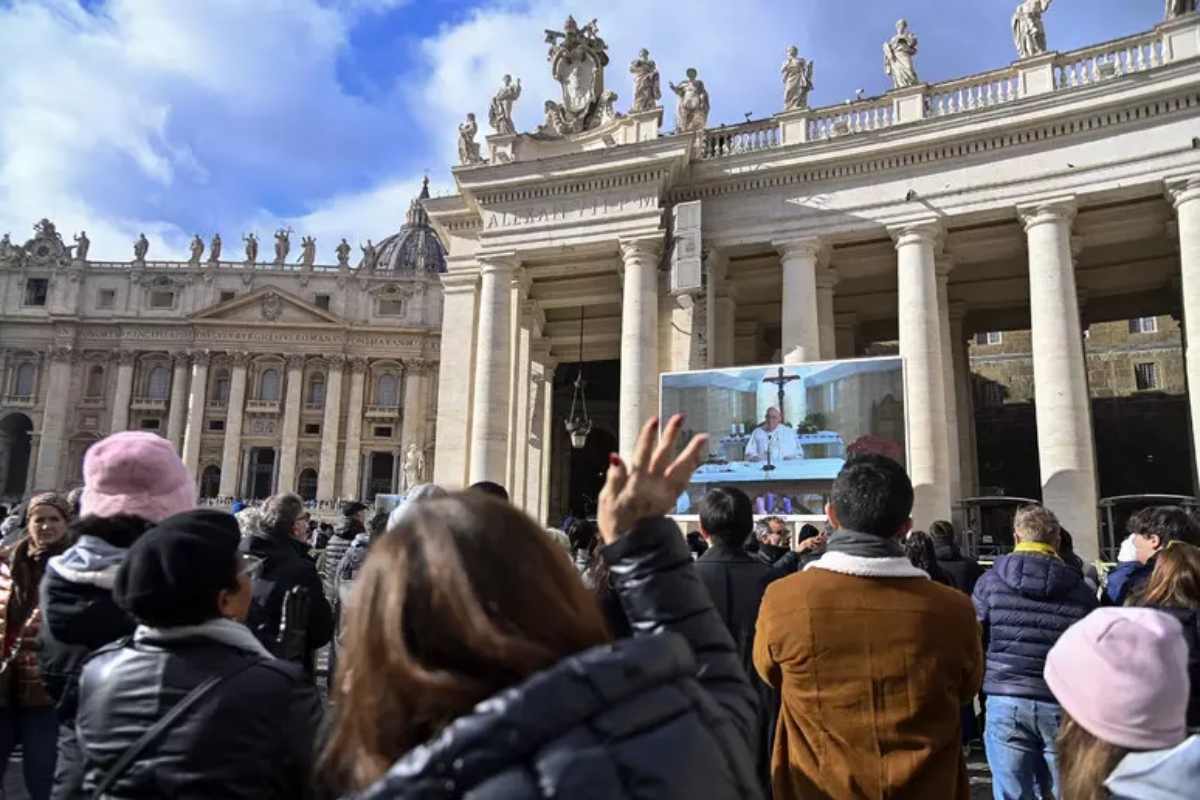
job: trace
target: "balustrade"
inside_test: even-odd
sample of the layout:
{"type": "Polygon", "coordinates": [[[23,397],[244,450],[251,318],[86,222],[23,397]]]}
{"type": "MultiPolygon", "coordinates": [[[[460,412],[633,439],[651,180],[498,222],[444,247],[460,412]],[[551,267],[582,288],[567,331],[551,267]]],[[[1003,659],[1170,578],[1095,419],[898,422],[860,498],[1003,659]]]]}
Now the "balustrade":
{"type": "Polygon", "coordinates": [[[773,119],[754,121],[739,125],[712,129],[705,132],[703,158],[717,158],[778,147],[781,142],[779,123],[773,119]]]}
{"type": "Polygon", "coordinates": [[[809,123],[808,137],[811,142],[856,133],[878,130],[892,126],[894,122],[893,102],[888,98],[884,97],[844,104],[813,111],[813,118],[809,123]]]}
{"type": "Polygon", "coordinates": [[[1103,44],[1061,55],[1055,62],[1055,88],[1064,89],[1093,84],[1109,78],[1145,71],[1166,64],[1162,37],[1157,31],[1131,38],[1103,44]]]}
{"type": "Polygon", "coordinates": [[[1017,68],[1010,67],[1005,69],[931,86],[926,98],[925,114],[927,118],[951,115],[995,106],[1017,100],[1021,94],[1017,68]]]}

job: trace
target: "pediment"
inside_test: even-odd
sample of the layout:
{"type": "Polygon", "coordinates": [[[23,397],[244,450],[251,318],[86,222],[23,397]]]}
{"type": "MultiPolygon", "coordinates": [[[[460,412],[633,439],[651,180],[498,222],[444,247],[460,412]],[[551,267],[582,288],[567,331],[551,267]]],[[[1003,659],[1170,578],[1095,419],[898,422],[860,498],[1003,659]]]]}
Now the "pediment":
{"type": "Polygon", "coordinates": [[[252,292],[215,305],[193,315],[192,320],[197,322],[246,323],[292,325],[332,325],[343,327],[347,324],[345,320],[330,312],[317,307],[295,295],[273,286],[264,286],[252,292]]]}

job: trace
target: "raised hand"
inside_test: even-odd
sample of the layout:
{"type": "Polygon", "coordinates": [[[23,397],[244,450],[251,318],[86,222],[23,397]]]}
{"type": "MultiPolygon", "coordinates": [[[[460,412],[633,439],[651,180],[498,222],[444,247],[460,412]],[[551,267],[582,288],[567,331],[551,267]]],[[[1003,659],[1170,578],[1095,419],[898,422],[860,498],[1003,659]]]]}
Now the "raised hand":
{"type": "Polygon", "coordinates": [[[653,418],[644,425],[638,438],[631,464],[626,465],[617,454],[611,455],[605,485],[600,495],[598,507],[598,524],[605,543],[610,544],[629,532],[639,520],[665,515],[672,509],[688,485],[695,470],[703,460],[702,452],[709,436],[703,434],[695,436],[676,459],[670,458],[683,423],[683,415],[677,414],[670,419],[659,442],[654,442],[659,428],[659,418],[653,418]]]}

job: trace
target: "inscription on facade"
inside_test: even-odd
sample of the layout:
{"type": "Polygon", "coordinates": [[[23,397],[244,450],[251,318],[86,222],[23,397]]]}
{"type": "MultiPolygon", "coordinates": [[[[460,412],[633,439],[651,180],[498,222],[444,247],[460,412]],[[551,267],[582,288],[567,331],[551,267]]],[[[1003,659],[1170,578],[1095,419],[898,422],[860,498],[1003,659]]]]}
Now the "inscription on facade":
{"type": "Polygon", "coordinates": [[[483,211],[486,230],[541,224],[551,222],[568,222],[595,218],[607,215],[657,208],[657,198],[651,196],[602,195],[594,197],[566,200],[545,205],[507,211],[483,211]]]}

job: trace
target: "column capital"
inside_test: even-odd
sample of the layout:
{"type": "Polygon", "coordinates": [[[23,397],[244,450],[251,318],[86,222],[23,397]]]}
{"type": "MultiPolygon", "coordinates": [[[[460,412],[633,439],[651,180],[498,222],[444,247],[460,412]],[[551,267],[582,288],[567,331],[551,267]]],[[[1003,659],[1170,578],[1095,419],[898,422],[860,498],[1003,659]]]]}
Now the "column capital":
{"type": "Polygon", "coordinates": [[[286,366],[289,371],[302,371],[306,365],[307,357],[303,354],[289,354],[285,360],[286,366]]]}
{"type": "Polygon", "coordinates": [[[623,261],[627,262],[633,260],[656,259],[662,254],[663,242],[662,234],[658,235],[624,239],[619,240],[619,248],[623,261]]]}
{"type": "Polygon", "coordinates": [[[119,365],[124,366],[132,366],[137,359],[138,355],[137,351],[124,350],[116,352],[116,359],[119,365]]]}
{"type": "Polygon", "coordinates": [[[368,359],[361,356],[353,356],[347,358],[346,361],[350,368],[351,373],[357,375],[365,373],[368,366],[368,359]]]}
{"type": "Polygon", "coordinates": [[[830,255],[830,249],[824,239],[819,236],[813,236],[792,239],[777,240],[770,242],[779,254],[782,260],[799,259],[806,259],[815,261],[821,266],[827,266],[830,255]]]}
{"type": "Polygon", "coordinates": [[[839,275],[836,269],[828,267],[816,270],[816,286],[818,290],[832,290],[839,282],[839,275]]]}
{"type": "Polygon", "coordinates": [[[445,273],[438,277],[443,288],[443,292],[448,295],[463,294],[476,291],[479,283],[479,272],[474,270],[455,273],[445,273]]]}
{"type": "Polygon", "coordinates": [[[1045,224],[1064,224],[1069,226],[1073,223],[1077,210],[1077,200],[1073,197],[1067,197],[1055,198],[1040,202],[1026,204],[1017,206],[1017,211],[1026,231],[1038,225],[1045,224]]]}
{"type": "Polygon", "coordinates": [[[192,356],[190,352],[186,351],[179,351],[171,354],[174,366],[177,368],[188,368],[191,366],[192,356]]]}
{"type": "Polygon", "coordinates": [[[50,359],[52,363],[76,363],[80,360],[81,354],[76,348],[59,346],[55,347],[50,350],[50,359]]]}
{"type": "Polygon", "coordinates": [[[481,275],[486,274],[511,275],[521,263],[515,252],[504,252],[502,253],[494,253],[476,254],[476,260],[479,264],[481,275]]]}
{"type": "Polygon", "coordinates": [[[956,266],[956,261],[953,256],[946,254],[939,254],[935,256],[935,273],[939,280],[947,280],[950,273],[956,266]]]}
{"type": "Polygon", "coordinates": [[[246,352],[230,352],[228,355],[229,360],[234,369],[246,369],[250,362],[250,354],[246,352]]]}
{"type": "Polygon", "coordinates": [[[922,244],[932,247],[936,253],[940,251],[944,236],[944,227],[941,219],[927,219],[889,227],[888,231],[897,249],[903,246],[922,244]]]}
{"type": "Polygon", "coordinates": [[[193,365],[207,367],[211,361],[212,355],[210,351],[206,350],[193,350],[190,354],[193,365]]]}
{"type": "Polygon", "coordinates": [[[532,281],[525,269],[518,266],[514,267],[512,281],[512,288],[517,289],[522,299],[527,298],[530,292],[532,281]]]}
{"type": "Polygon", "coordinates": [[[432,362],[418,359],[419,360],[406,360],[402,362],[405,373],[420,376],[432,374],[436,365],[432,362]]]}
{"type": "Polygon", "coordinates": [[[335,354],[326,355],[326,361],[331,371],[332,370],[341,371],[346,366],[347,358],[344,354],[335,354]]]}
{"type": "Polygon", "coordinates": [[[1169,178],[1164,181],[1166,195],[1177,210],[1184,204],[1200,199],[1200,175],[1183,177],[1169,178]]]}

